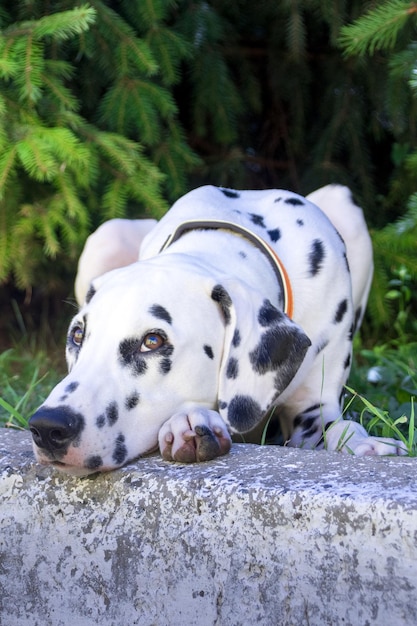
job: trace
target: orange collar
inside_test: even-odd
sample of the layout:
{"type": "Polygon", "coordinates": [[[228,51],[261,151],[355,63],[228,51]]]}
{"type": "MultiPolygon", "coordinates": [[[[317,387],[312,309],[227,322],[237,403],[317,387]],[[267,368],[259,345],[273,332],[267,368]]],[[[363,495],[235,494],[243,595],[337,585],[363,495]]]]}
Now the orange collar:
{"type": "Polygon", "coordinates": [[[247,239],[265,254],[271,264],[283,294],[284,306],[284,313],[291,319],[293,315],[293,294],[290,281],[286,269],[278,256],[269,244],[256,234],[250,230],[240,225],[228,221],[207,219],[209,220],[192,220],[181,223],[169,237],[161,248],[160,253],[181,237],[186,231],[200,229],[223,229],[238,233],[247,239]]]}

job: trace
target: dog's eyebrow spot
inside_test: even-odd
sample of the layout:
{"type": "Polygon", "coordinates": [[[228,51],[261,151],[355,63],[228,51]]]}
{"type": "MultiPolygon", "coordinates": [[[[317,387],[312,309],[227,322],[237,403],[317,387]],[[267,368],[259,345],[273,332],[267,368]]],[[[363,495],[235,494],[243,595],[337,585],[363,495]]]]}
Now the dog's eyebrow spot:
{"type": "Polygon", "coordinates": [[[322,266],[323,261],[325,257],[325,249],[322,241],[316,238],[312,243],[311,249],[309,255],[310,272],[311,276],[317,275],[320,270],[322,266]]]}
{"type": "Polygon", "coordinates": [[[232,301],[228,293],[222,285],[218,284],[213,289],[211,295],[212,299],[219,304],[223,314],[226,326],[230,323],[231,319],[230,308],[232,305],[232,301]]]}
{"type": "Polygon", "coordinates": [[[219,189],[226,197],[231,198],[235,198],[235,199],[240,197],[240,195],[237,191],[230,189],[223,188],[219,188],[219,189]]]}
{"type": "Polygon", "coordinates": [[[66,386],[64,391],[68,394],[70,394],[74,392],[78,387],[79,386],[79,382],[75,381],[73,381],[66,386]]]}
{"type": "Polygon", "coordinates": [[[91,470],[98,469],[103,465],[103,461],[101,456],[97,455],[94,455],[86,459],[85,466],[86,468],[91,470]]]}
{"type": "Polygon", "coordinates": [[[303,206],[304,204],[304,202],[300,199],[295,197],[286,198],[284,202],[293,206],[303,206]]]}
{"type": "Polygon", "coordinates": [[[203,348],[206,355],[211,359],[215,358],[214,357],[213,351],[211,347],[207,345],[204,345],[203,348]]]}
{"type": "Polygon", "coordinates": [[[138,392],[133,392],[131,395],[126,398],[125,402],[125,406],[127,410],[131,410],[137,406],[140,400],[140,396],[138,392]]]}
{"type": "Polygon", "coordinates": [[[301,219],[297,219],[296,222],[298,226],[304,226],[304,221],[301,219]]]}
{"type": "Polygon", "coordinates": [[[172,318],[168,311],[161,305],[157,304],[155,304],[150,307],[149,311],[152,315],[158,319],[165,321],[171,325],[172,323],[172,318]]]}
{"type": "Polygon", "coordinates": [[[112,457],[116,464],[120,464],[124,463],[128,454],[126,445],[125,444],[125,437],[121,432],[116,439],[113,453],[112,457]]]}
{"type": "Polygon", "coordinates": [[[339,303],[334,319],[334,323],[340,323],[345,315],[347,311],[348,307],[348,303],[346,299],[344,299],[339,303]]]}
{"type": "Polygon", "coordinates": [[[111,402],[106,408],[105,412],[106,414],[107,421],[109,425],[109,426],[113,426],[117,421],[119,417],[119,413],[117,403],[115,402],[111,402]]]}

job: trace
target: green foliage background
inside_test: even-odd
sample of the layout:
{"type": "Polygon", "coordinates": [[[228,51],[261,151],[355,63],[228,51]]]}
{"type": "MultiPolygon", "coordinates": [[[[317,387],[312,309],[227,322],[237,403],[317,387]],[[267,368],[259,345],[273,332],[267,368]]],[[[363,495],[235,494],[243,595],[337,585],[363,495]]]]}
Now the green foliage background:
{"type": "Polygon", "coordinates": [[[89,232],[105,219],[118,216],[161,216],[171,202],[191,188],[208,182],[233,187],[285,187],[305,194],[331,181],[349,185],[365,211],[375,243],[376,275],[370,309],[373,330],[390,329],[403,311],[402,329],[416,333],[417,127],[417,3],[403,0],[376,2],[316,0],[229,0],[92,0],[88,1],[0,0],[0,278],[4,298],[16,297],[16,288],[45,297],[70,293],[77,257],[89,232]]]}

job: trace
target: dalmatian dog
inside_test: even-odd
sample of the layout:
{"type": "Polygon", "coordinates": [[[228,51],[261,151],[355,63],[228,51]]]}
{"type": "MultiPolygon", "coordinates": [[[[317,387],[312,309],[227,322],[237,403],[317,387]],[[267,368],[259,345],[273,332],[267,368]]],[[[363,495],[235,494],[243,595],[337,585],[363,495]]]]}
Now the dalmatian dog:
{"type": "Polygon", "coordinates": [[[269,425],[272,441],[310,449],[340,450],[358,455],[398,455],[407,453],[398,440],[370,437],[360,424],[342,418],[343,388],[350,370],[353,333],[362,320],[372,277],[372,248],[361,209],[354,204],[348,188],[331,185],[305,197],[283,190],[243,191],[207,186],[196,189],[179,199],[158,223],[147,223],[142,230],[127,221],[106,226],[107,245],[99,264],[88,261],[97,257],[93,249],[102,242],[102,235],[94,235],[80,260],[77,295],[83,303],[69,326],[66,354],[69,374],[57,385],[29,421],[35,454],[39,462],[78,476],[114,469],[158,448],[165,460],[183,462],[207,461],[230,451],[232,434],[253,433],[268,416],[273,416],[269,425]],[[129,229],[134,235],[127,257],[112,271],[123,248],[123,237],[129,229]]]}

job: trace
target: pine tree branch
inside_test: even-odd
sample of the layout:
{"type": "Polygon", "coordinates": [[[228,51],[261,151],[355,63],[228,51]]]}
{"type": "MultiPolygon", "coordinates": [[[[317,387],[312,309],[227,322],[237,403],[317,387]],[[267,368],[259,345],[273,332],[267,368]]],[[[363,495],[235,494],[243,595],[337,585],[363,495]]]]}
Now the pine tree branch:
{"type": "Polygon", "coordinates": [[[373,9],[350,25],[342,28],[339,43],[344,50],[347,56],[357,55],[362,56],[369,53],[371,55],[380,50],[391,50],[395,47],[399,34],[402,29],[411,18],[415,18],[417,14],[417,3],[404,0],[390,0],[384,4],[373,9]]]}

